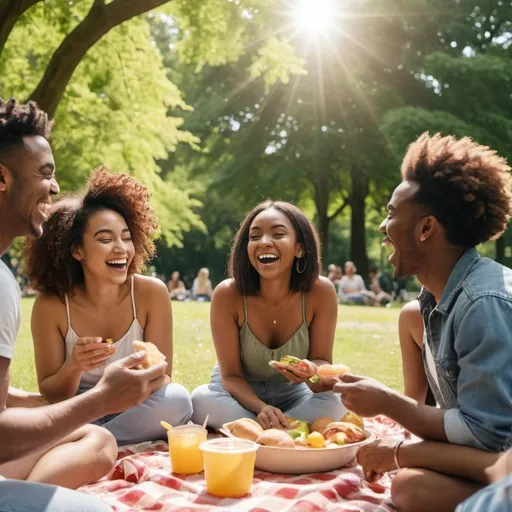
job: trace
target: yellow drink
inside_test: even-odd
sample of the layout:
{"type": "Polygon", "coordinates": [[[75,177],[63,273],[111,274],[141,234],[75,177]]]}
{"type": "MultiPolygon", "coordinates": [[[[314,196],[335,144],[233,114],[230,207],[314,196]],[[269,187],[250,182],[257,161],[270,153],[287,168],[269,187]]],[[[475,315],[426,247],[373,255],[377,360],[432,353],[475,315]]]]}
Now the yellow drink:
{"type": "Polygon", "coordinates": [[[258,445],[251,441],[239,439],[224,438],[207,441],[201,444],[201,449],[204,453],[204,461],[206,485],[208,493],[221,497],[239,497],[248,494],[251,488],[258,445]]]}
{"type": "Polygon", "coordinates": [[[183,425],[185,426],[176,427],[168,431],[168,436],[171,466],[172,471],[176,473],[187,474],[200,473],[203,469],[203,455],[199,445],[207,439],[207,431],[198,425],[183,425]]]}

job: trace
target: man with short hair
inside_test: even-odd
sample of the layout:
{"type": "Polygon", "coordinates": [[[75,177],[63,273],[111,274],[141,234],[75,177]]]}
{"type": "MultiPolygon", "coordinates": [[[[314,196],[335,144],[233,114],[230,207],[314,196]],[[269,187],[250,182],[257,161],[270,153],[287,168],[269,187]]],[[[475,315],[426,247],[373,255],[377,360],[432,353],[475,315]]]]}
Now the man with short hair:
{"type": "MultiPolygon", "coordinates": [[[[499,237],[506,228],[511,212],[511,184],[510,167],[496,152],[467,138],[460,138],[423,135],[410,145],[402,164],[402,183],[396,188],[388,205],[388,215],[379,228],[386,235],[383,244],[394,248],[389,260],[393,266],[395,279],[415,275],[423,286],[419,299],[424,325],[422,352],[425,374],[440,408],[417,403],[372,379],[350,375],[341,376],[334,390],[341,393],[344,406],[362,416],[387,415],[421,438],[468,446],[491,452],[501,452],[512,446],[512,271],[489,259],[480,257],[475,247],[479,244],[499,237]]],[[[443,486],[452,491],[457,488],[453,478],[426,471],[422,480],[417,471],[408,480],[406,471],[394,478],[393,488],[402,488],[400,510],[421,510],[408,499],[413,498],[415,485],[431,491],[423,493],[434,499],[441,497],[443,486]]],[[[383,448],[382,453],[393,469],[401,454],[397,449],[383,448]]],[[[459,494],[450,493],[455,504],[475,491],[461,485],[459,494]]]]}
{"type": "MultiPolygon", "coordinates": [[[[50,484],[57,482],[71,488],[76,488],[104,475],[112,468],[117,454],[117,446],[112,435],[106,430],[88,423],[108,414],[120,412],[143,401],[154,391],[162,386],[165,376],[166,362],[146,370],[134,370],[145,356],[143,351],[111,364],[96,387],[87,392],[60,403],[51,405],[38,395],[20,392],[9,387],[9,367],[20,322],[20,290],[12,274],[4,262],[0,262],[0,509],[15,512],[27,510],[41,511],[46,510],[97,512],[111,510],[108,506],[90,496],[50,484]]],[[[55,164],[48,140],[51,127],[46,115],[32,102],[20,106],[12,99],[5,103],[0,100],[0,255],[6,252],[16,236],[41,236],[44,222],[50,210],[52,196],[60,191],[55,176],[55,164]]]]}

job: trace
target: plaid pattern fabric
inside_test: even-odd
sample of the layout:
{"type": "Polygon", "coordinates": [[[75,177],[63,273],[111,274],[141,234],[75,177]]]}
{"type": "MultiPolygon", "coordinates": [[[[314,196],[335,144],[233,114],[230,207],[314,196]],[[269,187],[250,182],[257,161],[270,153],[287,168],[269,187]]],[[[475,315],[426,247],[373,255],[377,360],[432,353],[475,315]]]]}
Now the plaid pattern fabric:
{"type": "MultiPolygon", "coordinates": [[[[94,484],[83,487],[79,491],[97,496],[118,512],[142,510],[168,512],[225,511],[248,512],[370,512],[395,512],[390,500],[390,478],[387,474],[377,483],[370,484],[365,480],[361,468],[354,459],[349,465],[334,471],[317,474],[295,475],[281,475],[255,471],[251,494],[240,499],[218,498],[207,493],[203,474],[186,476],[171,473],[168,446],[163,442],[155,442],[121,447],[114,469],[108,477],[94,484]]],[[[378,437],[402,435],[403,428],[384,416],[365,420],[366,429],[375,433],[378,437]]]]}

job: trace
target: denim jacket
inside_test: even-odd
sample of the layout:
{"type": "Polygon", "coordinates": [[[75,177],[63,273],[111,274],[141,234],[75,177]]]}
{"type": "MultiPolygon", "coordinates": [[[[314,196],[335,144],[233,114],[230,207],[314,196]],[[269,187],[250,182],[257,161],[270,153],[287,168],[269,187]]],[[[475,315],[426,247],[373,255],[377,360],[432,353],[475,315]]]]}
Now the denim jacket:
{"type": "Polygon", "coordinates": [[[503,451],[512,446],[512,270],[486,258],[481,258],[473,247],[463,254],[452,270],[439,304],[435,302],[433,295],[424,288],[418,298],[424,323],[423,360],[427,377],[439,405],[446,410],[444,417],[444,429],[449,442],[496,452],[503,451]],[[425,342],[430,347],[435,363],[439,388],[428,368],[425,352],[425,342]]]}

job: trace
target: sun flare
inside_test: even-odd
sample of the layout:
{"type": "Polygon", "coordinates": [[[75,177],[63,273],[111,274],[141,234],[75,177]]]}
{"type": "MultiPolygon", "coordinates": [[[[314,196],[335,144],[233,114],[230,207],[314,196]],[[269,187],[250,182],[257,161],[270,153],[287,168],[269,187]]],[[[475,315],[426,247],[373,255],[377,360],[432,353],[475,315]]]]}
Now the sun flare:
{"type": "Polygon", "coordinates": [[[325,33],[334,26],[338,12],[335,5],[335,0],[297,0],[297,5],[294,14],[296,24],[299,30],[312,35],[320,35],[325,33]]]}

